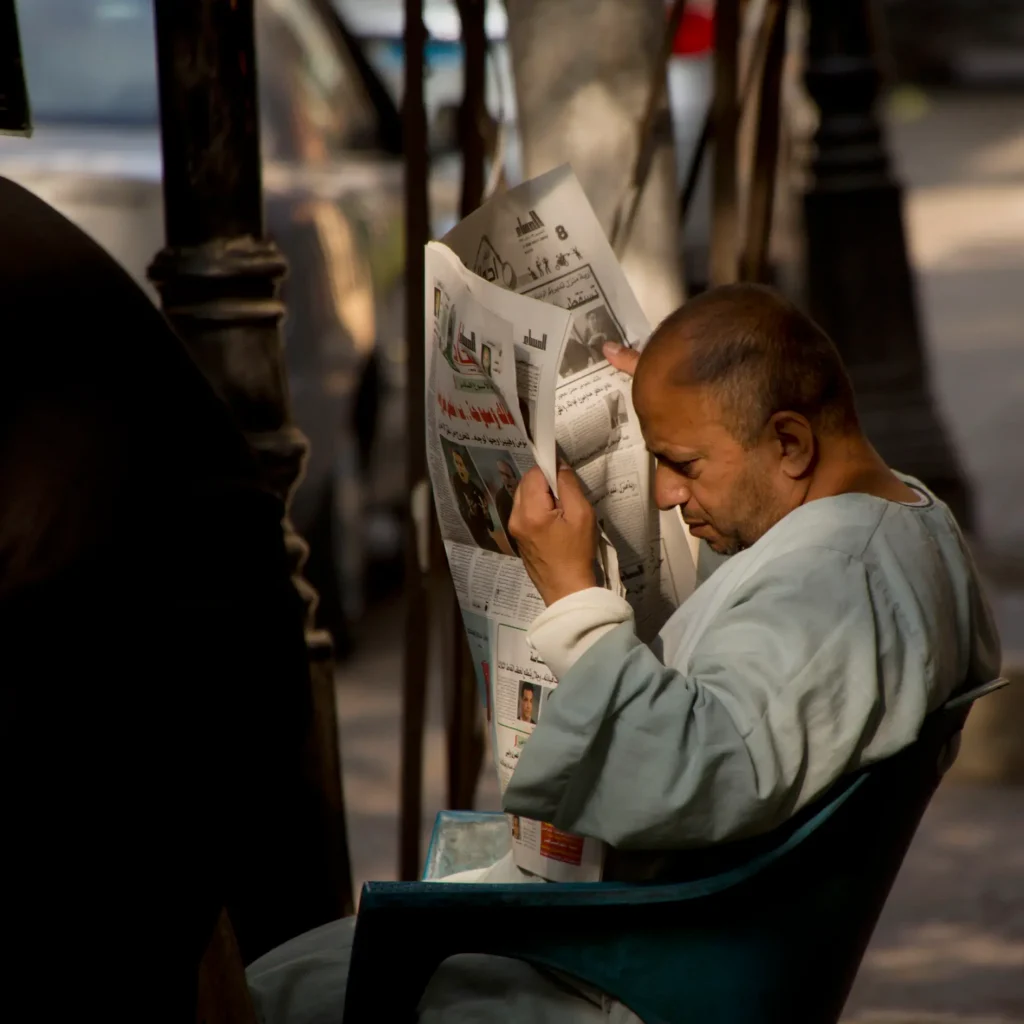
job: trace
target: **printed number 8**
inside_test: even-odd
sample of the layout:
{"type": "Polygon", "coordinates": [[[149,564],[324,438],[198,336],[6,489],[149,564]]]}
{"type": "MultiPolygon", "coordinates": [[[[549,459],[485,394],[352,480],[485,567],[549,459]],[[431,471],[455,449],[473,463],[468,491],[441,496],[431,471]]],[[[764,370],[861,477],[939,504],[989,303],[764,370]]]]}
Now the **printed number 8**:
{"type": "Polygon", "coordinates": [[[562,225],[558,225],[555,229],[556,235],[560,240],[564,240],[568,237],[566,229],[562,225]]]}

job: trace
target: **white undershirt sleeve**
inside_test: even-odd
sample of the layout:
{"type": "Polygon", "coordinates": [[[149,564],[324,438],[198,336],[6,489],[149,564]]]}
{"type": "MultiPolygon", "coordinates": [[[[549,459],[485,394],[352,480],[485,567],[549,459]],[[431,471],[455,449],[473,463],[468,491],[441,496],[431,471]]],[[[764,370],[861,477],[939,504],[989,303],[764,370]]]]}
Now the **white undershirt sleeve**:
{"type": "Polygon", "coordinates": [[[556,678],[561,679],[587,650],[605,635],[623,623],[633,619],[633,610],[624,599],[603,588],[593,587],[567,596],[555,602],[536,618],[527,633],[527,641],[537,651],[556,678]]]}

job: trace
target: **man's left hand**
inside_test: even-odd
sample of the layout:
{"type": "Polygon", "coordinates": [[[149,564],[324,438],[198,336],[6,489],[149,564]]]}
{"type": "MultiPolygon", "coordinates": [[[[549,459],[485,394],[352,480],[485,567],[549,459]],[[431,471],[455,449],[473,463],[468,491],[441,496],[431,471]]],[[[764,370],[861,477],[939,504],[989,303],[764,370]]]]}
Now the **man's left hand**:
{"type": "Polygon", "coordinates": [[[516,541],[525,567],[547,606],[561,598],[596,585],[594,568],[597,546],[597,519],[578,479],[570,468],[563,466],[558,473],[559,500],[555,499],[540,469],[535,467],[524,475],[515,493],[509,529],[516,541]]]}

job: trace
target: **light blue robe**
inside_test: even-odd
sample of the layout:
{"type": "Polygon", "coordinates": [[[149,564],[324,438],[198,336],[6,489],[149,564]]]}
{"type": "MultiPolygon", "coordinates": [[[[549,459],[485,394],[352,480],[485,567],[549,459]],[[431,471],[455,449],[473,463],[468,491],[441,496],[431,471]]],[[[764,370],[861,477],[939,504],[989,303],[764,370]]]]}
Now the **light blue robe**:
{"type": "MultiPolygon", "coordinates": [[[[889,755],[913,741],[926,714],[962,685],[983,682],[999,674],[999,641],[968,552],[947,508],[929,496],[924,505],[908,506],[857,493],[808,502],[784,518],[749,549],[728,560],[675,612],[651,647],[640,643],[628,622],[603,636],[563,675],[526,747],[504,796],[505,810],[600,839],[624,851],[670,851],[768,831],[807,803],[845,772],[889,755]]],[[[521,963],[485,957],[459,957],[447,962],[434,978],[423,1005],[424,1023],[636,1021],[629,1010],[588,990],[572,988],[521,963]]],[[[250,968],[250,982],[266,1024],[339,1021],[352,923],[339,922],[271,953],[250,968]]],[[[490,876],[510,880],[505,867],[490,876]]]]}
{"type": "Polygon", "coordinates": [[[651,648],[638,642],[628,622],[602,638],[560,680],[504,794],[505,810],[603,840],[619,849],[679,849],[768,831],[825,790],[841,774],[894,753],[915,739],[923,719],[962,685],[987,681],[1001,668],[998,636],[962,538],[947,508],[929,496],[926,505],[904,505],[860,493],[812,501],[786,516],[750,548],[726,561],[672,616],[651,648]]]}

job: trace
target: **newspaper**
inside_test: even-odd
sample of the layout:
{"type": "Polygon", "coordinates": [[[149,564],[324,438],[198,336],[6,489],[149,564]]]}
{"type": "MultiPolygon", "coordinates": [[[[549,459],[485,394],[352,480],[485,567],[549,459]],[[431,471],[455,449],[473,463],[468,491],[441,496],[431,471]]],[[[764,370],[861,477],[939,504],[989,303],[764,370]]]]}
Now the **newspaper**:
{"type": "MultiPolygon", "coordinates": [[[[426,416],[428,463],[439,522],[486,709],[500,785],[503,791],[557,681],[526,641],[526,631],[545,606],[525,571],[508,528],[514,492],[524,472],[538,465],[555,493],[558,460],[571,464],[596,512],[602,540],[599,553],[602,584],[624,595],[634,609],[638,635],[649,640],[694,586],[694,546],[678,516],[659,514],[652,499],[653,463],[645,448],[631,400],[631,380],[604,360],[602,345],[609,340],[640,348],[651,330],[575,176],[565,165],[497,197],[460,223],[439,243],[429,243],[426,253],[426,416]]],[[[510,816],[513,851],[517,865],[552,881],[590,881],[599,879],[604,853],[597,841],[566,834],[547,824],[510,816]]]]}

